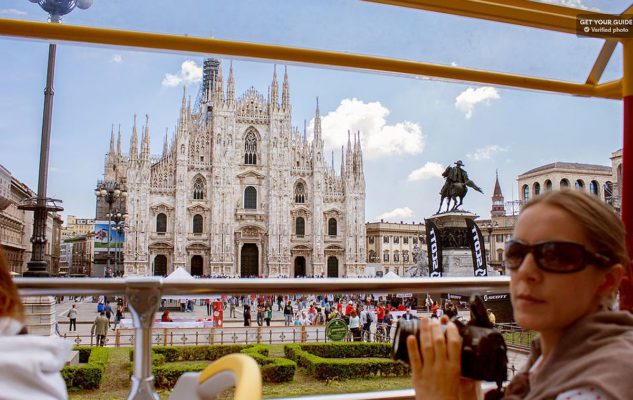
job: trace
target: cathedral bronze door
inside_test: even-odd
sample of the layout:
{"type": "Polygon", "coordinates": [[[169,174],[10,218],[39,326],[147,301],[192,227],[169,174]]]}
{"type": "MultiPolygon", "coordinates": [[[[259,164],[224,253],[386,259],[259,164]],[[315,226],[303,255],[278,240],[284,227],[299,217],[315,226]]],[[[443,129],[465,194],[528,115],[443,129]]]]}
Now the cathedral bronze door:
{"type": "Polygon", "coordinates": [[[248,243],[243,245],[241,252],[241,277],[257,277],[259,274],[258,259],[259,257],[257,245],[252,243],[248,243]]]}
{"type": "Polygon", "coordinates": [[[295,258],[294,269],[294,276],[297,277],[304,277],[306,274],[306,261],[304,257],[300,256],[295,258]]]}
{"type": "Polygon", "coordinates": [[[162,255],[157,255],[154,260],[154,270],[153,274],[157,276],[166,276],[167,274],[167,260],[166,256],[162,255]]]}
{"type": "Polygon", "coordinates": [[[338,277],[338,260],[335,256],[330,256],[327,260],[327,277],[338,277]]]}
{"type": "Polygon", "coordinates": [[[199,276],[203,275],[203,257],[199,255],[196,255],[192,257],[191,262],[191,275],[194,276],[199,276]]]}

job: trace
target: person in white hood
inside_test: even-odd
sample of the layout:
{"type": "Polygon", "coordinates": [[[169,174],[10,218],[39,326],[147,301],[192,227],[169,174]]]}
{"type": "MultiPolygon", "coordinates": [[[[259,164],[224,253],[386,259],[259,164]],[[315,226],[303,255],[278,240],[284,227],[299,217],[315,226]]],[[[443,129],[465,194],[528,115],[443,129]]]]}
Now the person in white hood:
{"type": "Polygon", "coordinates": [[[23,308],[16,288],[8,271],[7,265],[2,255],[2,251],[0,247],[0,400],[19,400],[23,399],[56,400],[68,398],[66,386],[60,372],[71,353],[72,343],[58,337],[51,337],[28,335],[23,324],[23,308]]]}

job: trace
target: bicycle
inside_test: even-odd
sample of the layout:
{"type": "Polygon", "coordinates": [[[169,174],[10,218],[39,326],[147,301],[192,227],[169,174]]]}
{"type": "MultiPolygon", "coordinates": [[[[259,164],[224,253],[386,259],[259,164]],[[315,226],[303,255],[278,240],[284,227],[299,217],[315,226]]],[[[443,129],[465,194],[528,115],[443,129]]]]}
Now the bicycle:
{"type": "Polygon", "coordinates": [[[389,328],[391,327],[386,324],[382,323],[381,324],[377,324],[377,326],[375,336],[375,341],[378,342],[390,342],[391,340],[391,333],[389,328]]]}

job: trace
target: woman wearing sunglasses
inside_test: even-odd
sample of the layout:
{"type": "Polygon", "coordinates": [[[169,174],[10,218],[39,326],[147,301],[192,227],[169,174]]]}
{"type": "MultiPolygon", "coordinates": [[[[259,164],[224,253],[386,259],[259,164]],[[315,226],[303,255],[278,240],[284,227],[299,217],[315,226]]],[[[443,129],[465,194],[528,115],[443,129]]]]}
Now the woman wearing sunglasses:
{"type": "MultiPolygon", "coordinates": [[[[514,238],[506,244],[504,262],[511,279],[510,289],[515,320],[524,329],[537,331],[540,337],[535,341],[528,365],[507,385],[503,399],[632,399],[633,394],[633,316],[628,312],[612,311],[624,268],[629,261],[625,245],[625,234],[623,224],[610,208],[596,197],[575,191],[557,191],[538,196],[524,206],[515,227],[514,238]]],[[[439,323],[422,320],[419,343],[411,336],[407,343],[413,374],[413,381],[417,399],[476,399],[478,395],[477,384],[460,378],[461,341],[455,326],[449,322],[444,336],[439,323]]]]}

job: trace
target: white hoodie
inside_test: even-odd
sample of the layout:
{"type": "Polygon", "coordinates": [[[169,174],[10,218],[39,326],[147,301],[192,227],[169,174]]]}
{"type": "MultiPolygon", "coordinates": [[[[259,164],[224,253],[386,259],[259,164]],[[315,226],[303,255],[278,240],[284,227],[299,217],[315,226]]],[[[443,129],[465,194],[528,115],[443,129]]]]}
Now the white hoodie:
{"type": "Polygon", "coordinates": [[[71,353],[72,343],[61,338],[52,336],[17,335],[22,328],[22,323],[10,318],[0,318],[0,400],[19,400],[23,399],[56,400],[68,398],[66,386],[60,372],[71,353]]]}

